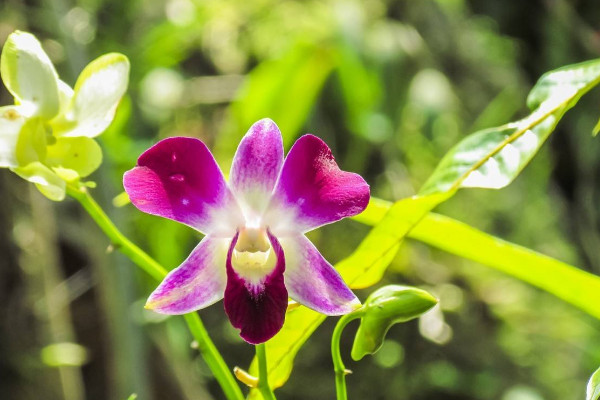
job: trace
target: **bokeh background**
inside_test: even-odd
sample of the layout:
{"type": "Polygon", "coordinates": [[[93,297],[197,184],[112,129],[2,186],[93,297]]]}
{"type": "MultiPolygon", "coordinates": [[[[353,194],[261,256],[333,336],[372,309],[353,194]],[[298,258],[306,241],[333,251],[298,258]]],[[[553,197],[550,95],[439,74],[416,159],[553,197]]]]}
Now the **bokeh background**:
{"type": "MultiPolygon", "coordinates": [[[[113,199],[122,192],[121,174],[134,165],[138,154],[161,138],[177,135],[196,136],[207,142],[226,171],[238,141],[254,121],[268,116],[280,124],[287,147],[303,132],[316,133],[330,145],[341,167],[364,175],[376,196],[392,201],[415,194],[447,150],[468,133],[525,116],[525,95],[543,71],[600,56],[600,5],[597,0],[370,0],[366,1],[216,0],[1,0],[0,5],[0,44],[16,28],[37,34],[64,80],[72,84],[86,63],[107,51],[126,53],[132,64],[130,87],[111,128],[99,138],[104,151],[104,166],[91,177],[99,185],[93,192],[124,232],[168,268],[178,266],[200,238],[185,226],[142,214],[129,205],[116,207],[113,199]]],[[[181,318],[167,318],[142,310],[145,299],[156,285],[122,256],[108,248],[109,242],[75,202],[52,203],[5,169],[0,174],[0,394],[1,400],[125,399],[134,391],[140,399],[223,399],[223,395],[196,350],[181,318]]],[[[419,321],[393,327],[382,351],[355,364],[349,356],[354,324],[343,334],[343,353],[353,374],[347,378],[350,399],[583,400],[588,376],[600,365],[600,323],[550,295],[491,269],[407,240],[381,283],[405,283],[429,289],[441,299],[441,306],[419,321]]],[[[597,89],[570,111],[537,157],[513,184],[502,190],[464,190],[437,210],[487,232],[600,274],[600,184],[600,141],[590,136],[599,115],[600,94],[597,89]]],[[[275,392],[280,399],[332,399],[336,395],[328,342],[336,319],[328,319],[300,352],[289,384],[275,392]]],[[[200,313],[229,366],[248,367],[254,349],[240,340],[218,304],[200,313]]],[[[343,259],[369,230],[353,221],[344,221],[309,234],[331,263],[343,259]]],[[[5,89],[0,89],[0,105],[13,103],[5,89]]],[[[373,288],[358,293],[363,300],[373,288]]]]}

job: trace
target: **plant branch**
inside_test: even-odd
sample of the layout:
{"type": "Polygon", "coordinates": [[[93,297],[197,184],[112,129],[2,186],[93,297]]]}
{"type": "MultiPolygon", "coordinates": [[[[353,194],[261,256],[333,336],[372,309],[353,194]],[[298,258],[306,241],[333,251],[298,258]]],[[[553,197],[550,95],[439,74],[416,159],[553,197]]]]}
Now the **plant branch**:
{"type": "Polygon", "coordinates": [[[255,346],[256,348],[256,356],[258,361],[259,371],[259,375],[258,388],[264,400],[277,400],[272,390],[269,385],[268,378],[268,373],[266,351],[266,347],[264,343],[255,346]]]}
{"type": "Polygon", "coordinates": [[[333,331],[331,345],[331,351],[335,374],[336,392],[337,400],[347,400],[347,394],[345,376],[352,372],[346,369],[340,354],[340,340],[342,332],[348,323],[356,319],[360,318],[361,314],[360,309],[352,313],[347,314],[340,318],[333,331]]]}
{"type": "MultiPolygon", "coordinates": [[[[68,184],[67,193],[81,204],[111,241],[111,244],[152,277],[158,281],[162,280],[167,274],[167,270],[122,234],[102,209],[89,193],[85,187],[75,187],[68,184]]],[[[197,313],[191,313],[183,316],[194,338],[198,343],[198,347],[202,356],[220,385],[228,400],[243,400],[244,398],[238,385],[222,357],[209,336],[200,318],[197,313]]]]}

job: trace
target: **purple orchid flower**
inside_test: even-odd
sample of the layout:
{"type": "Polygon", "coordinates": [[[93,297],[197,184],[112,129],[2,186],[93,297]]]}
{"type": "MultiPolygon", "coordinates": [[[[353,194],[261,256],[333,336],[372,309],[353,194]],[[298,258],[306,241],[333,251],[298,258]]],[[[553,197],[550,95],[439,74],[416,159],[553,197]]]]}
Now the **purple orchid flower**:
{"type": "Polygon", "coordinates": [[[284,160],[282,137],[277,125],[269,119],[263,119],[252,126],[239,145],[232,164],[228,184],[211,153],[203,142],[195,138],[175,137],[162,140],[139,157],[137,166],[124,174],[124,186],[133,204],[143,212],[168,218],[188,225],[206,235],[184,262],[170,273],[149,297],[146,307],[163,314],[183,314],[204,308],[224,298],[225,310],[233,326],[241,330],[240,336],[252,345],[265,342],[276,334],[283,325],[289,297],[310,308],[326,315],[343,315],[360,306],[360,302],[333,267],[322,256],[304,234],[312,229],[360,213],[369,202],[369,187],[362,177],[339,169],[327,145],[314,135],[306,135],[297,140],[284,160]]]}

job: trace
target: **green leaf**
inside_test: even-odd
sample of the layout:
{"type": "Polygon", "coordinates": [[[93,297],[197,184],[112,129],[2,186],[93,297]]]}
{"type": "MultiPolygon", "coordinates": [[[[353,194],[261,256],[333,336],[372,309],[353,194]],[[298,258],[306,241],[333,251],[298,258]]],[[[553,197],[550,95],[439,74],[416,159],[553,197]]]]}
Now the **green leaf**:
{"type": "MultiPolygon", "coordinates": [[[[119,102],[127,89],[130,65],[126,56],[118,53],[110,53],[100,57],[88,64],[79,77],[76,84],[69,104],[64,111],[51,122],[55,136],[72,137],[94,137],[99,135],[109,126],[113,119],[119,102]]],[[[63,99],[69,95],[67,88],[63,87],[62,94],[63,99]]]]}
{"type": "Polygon", "coordinates": [[[274,120],[281,130],[286,148],[290,146],[298,135],[309,114],[326,79],[330,74],[333,68],[335,59],[330,49],[301,43],[293,47],[282,58],[265,61],[257,66],[249,75],[239,93],[238,100],[232,104],[230,123],[218,137],[215,145],[217,156],[234,154],[238,142],[253,123],[263,118],[268,117],[274,120]]]}
{"type": "Polygon", "coordinates": [[[51,61],[43,50],[39,41],[30,33],[15,31],[8,38],[4,45],[0,61],[0,74],[5,85],[11,94],[15,97],[17,104],[23,105],[26,110],[28,116],[39,116],[45,119],[50,119],[56,115],[59,107],[58,88],[58,76],[51,61]]]}
{"type": "Polygon", "coordinates": [[[600,134],[600,118],[594,127],[592,131],[592,136],[594,136],[594,137],[598,135],[599,132],[600,134]]]}
{"type": "Polygon", "coordinates": [[[59,137],[53,145],[47,147],[47,153],[46,164],[54,168],[58,168],[70,170],[74,172],[76,177],[86,177],[97,169],[100,165],[102,161],[102,152],[100,147],[93,139],[86,137],[59,137]]]}
{"type": "Polygon", "coordinates": [[[418,221],[436,205],[450,197],[452,193],[442,193],[429,196],[408,198],[396,202],[387,212],[385,216],[363,240],[358,247],[350,256],[336,264],[336,268],[350,287],[356,289],[364,288],[374,285],[382,278],[383,274],[395,255],[403,238],[418,221]]]}
{"type": "Polygon", "coordinates": [[[600,60],[596,59],[576,64],[568,65],[546,73],[538,80],[528,96],[527,101],[527,106],[532,110],[539,108],[546,102],[551,99],[556,102],[563,103],[571,103],[570,106],[574,105],[573,100],[576,102],[578,98],[598,83],[600,75],[600,60]]]}
{"type": "Polygon", "coordinates": [[[600,368],[594,372],[588,381],[586,395],[586,400],[597,400],[600,396],[600,368]]]}
{"type": "Polygon", "coordinates": [[[409,237],[413,238],[448,252],[477,262],[505,273],[544,290],[573,305],[593,316],[600,319],[600,277],[534,251],[489,235],[463,223],[441,215],[431,213],[425,218],[410,232],[409,237]]]}
{"type": "Polygon", "coordinates": [[[522,120],[499,127],[489,129],[475,133],[462,140],[458,145],[448,152],[421,190],[419,194],[428,194],[466,187],[492,188],[496,189],[504,187],[512,181],[535,155],[566,111],[577,103],[580,97],[600,82],[600,59],[569,66],[545,74],[533,88],[528,98],[528,105],[536,110],[522,120]]]}
{"type": "Polygon", "coordinates": [[[61,201],[65,198],[66,184],[64,180],[42,163],[36,161],[22,167],[12,168],[12,171],[16,173],[23,178],[35,184],[39,191],[48,198],[55,201],[61,201]]]}
{"type": "Polygon", "coordinates": [[[395,285],[390,285],[381,288],[372,293],[365,302],[362,308],[361,322],[354,341],[351,354],[352,358],[357,361],[361,359],[367,354],[373,354],[379,350],[383,344],[387,332],[394,324],[408,321],[418,317],[429,310],[437,304],[437,299],[424,290],[411,287],[395,285]]]}
{"type": "Polygon", "coordinates": [[[19,113],[19,106],[7,106],[3,107],[0,107],[0,167],[14,167],[18,166],[16,154],[18,138],[21,130],[25,122],[25,118],[19,113]]]}

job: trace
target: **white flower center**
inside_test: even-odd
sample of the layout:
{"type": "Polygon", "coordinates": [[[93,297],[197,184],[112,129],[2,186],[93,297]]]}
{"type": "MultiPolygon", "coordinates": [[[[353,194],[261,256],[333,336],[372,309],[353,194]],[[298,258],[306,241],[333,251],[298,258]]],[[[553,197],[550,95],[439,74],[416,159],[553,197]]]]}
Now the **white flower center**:
{"type": "Polygon", "coordinates": [[[272,272],[276,265],[277,261],[277,256],[271,245],[266,229],[262,228],[250,228],[246,227],[239,231],[238,240],[233,251],[231,263],[237,274],[249,283],[255,285],[262,283],[267,275],[272,272]]]}

